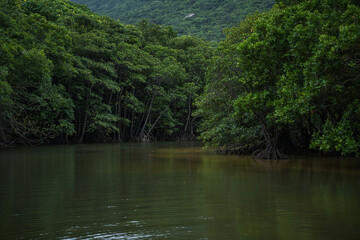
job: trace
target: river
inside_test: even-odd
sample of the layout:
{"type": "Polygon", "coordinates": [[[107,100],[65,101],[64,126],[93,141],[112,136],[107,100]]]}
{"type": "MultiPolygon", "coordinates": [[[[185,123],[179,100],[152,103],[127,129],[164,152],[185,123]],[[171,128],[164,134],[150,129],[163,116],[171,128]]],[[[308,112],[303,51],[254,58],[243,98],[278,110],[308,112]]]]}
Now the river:
{"type": "Polygon", "coordinates": [[[0,239],[220,239],[257,239],[327,240],[336,239],[360,239],[360,159],[350,158],[293,158],[289,160],[273,161],[256,161],[248,157],[219,155],[202,149],[199,143],[142,143],[98,144],[59,146],[46,146],[0,150],[0,239]]]}

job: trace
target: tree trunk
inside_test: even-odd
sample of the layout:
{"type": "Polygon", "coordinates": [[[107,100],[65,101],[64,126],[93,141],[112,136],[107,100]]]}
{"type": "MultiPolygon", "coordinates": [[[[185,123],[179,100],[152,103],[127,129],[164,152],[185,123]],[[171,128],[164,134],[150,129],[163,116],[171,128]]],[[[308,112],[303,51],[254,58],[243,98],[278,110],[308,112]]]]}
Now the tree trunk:
{"type": "Polygon", "coordinates": [[[162,116],[170,106],[172,104],[170,103],[161,113],[155,121],[149,130],[148,129],[147,136],[150,136],[150,134],[152,130],[156,124],[160,119],[162,116]]]}
{"type": "MultiPolygon", "coordinates": [[[[117,94],[116,99],[117,106],[116,111],[116,115],[121,116],[121,96],[124,89],[123,87],[117,94]]],[[[122,142],[121,135],[121,130],[120,132],[121,126],[121,122],[120,120],[117,124],[118,131],[117,134],[116,141],[118,142],[122,142]]]]}
{"type": "Polygon", "coordinates": [[[186,124],[184,128],[184,130],[187,134],[188,131],[188,127],[190,122],[191,114],[191,101],[192,97],[190,94],[188,101],[188,114],[186,124]]]}
{"type": "Polygon", "coordinates": [[[88,116],[89,104],[90,99],[91,91],[92,90],[90,86],[89,92],[86,99],[86,105],[84,113],[83,125],[82,126],[81,135],[78,141],[78,143],[83,143],[83,140],[85,135],[87,123],[88,116]]]}
{"type": "Polygon", "coordinates": [[[144,142],[149,141],[148,136],[146,136],[145,131],[146,126],[148,121],[149,120],[152,108],[154,99],[155,98],[155,94],[154,94],[151,99],[148,112],[146,117],[142,128],[140,133],[139,140],[140,141],[144,142]]]}

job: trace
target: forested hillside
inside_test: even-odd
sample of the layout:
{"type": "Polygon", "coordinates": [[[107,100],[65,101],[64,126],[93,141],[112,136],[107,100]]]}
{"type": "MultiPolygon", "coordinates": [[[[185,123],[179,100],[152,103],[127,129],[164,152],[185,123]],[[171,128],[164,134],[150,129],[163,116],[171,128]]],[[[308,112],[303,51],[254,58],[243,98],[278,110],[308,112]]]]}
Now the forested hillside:
{"type": "Polygon", "coordinates": [[[136,26],[122,24],[111,18],[95,14],[83,6],[77,5],[67,0],[26,0],[7,0],[0,3],[0,147],[22,144],[37,144],[51,141],[59,143],[74,142],[95,142],[131,140],[142,141],[165,139],[194,139],[194,118],[192,117],[193,101],[203,87],[203,82],[206,66],[211,53],[208,43],[194,37],[178,37],[171,27],[163,27],[143,21],[136,26]]]}
{"type": "Polygon", "coordinates": [[[186,35],[199,36],[209,40],[218,40],[223,38],[222,30],[236,25],[240,21],[245,19],[246,15],[253,12],[258,11],[262,12],[271,8],[274,4],[275,0],[224,0],[220,1],[216,0],[72,0],[75,2],[85,4],[91,9],[96,12],[102,14],[118,19],[125,23],[133,24],[143,19],[147,19],[151,22],[158,24],[171,25],[181,35],[186,35]]]}

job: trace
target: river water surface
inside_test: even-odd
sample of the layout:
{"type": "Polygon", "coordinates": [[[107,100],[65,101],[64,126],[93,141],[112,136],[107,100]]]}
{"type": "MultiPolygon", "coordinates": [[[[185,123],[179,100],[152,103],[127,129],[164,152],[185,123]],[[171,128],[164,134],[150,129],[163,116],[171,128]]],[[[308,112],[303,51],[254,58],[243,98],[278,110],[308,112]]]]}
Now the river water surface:
{"type": "Polygon", "coordinates": [[[256,161],[246,157],[216,155],[201,148],[198,143],[125,143],[123,144],[106,144],[63,146],[45,146],[29,148],[19,148],[0,151],[0,239],[220,239],[265,239],[318,240],[360,239],[360,159],[336,158],[296,158],[284,161],[256,161]]]}

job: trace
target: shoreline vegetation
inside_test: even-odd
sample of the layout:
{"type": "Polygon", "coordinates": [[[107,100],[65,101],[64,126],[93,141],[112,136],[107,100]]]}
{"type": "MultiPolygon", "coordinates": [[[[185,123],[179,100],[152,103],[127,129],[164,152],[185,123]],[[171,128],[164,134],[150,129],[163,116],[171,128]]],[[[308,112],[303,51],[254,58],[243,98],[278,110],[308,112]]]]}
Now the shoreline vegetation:
{"type": "Polygon", "coordinates": [[[114,19],[96,14],[83,5],[79,5],[66,0],[5,0],[0,3],[0,148],[23,145],[137,141],[143,142],[165,140],[202,140],[207,148],[214,148],[229,154],[249,154],[258,159],[281,159],[292,153],[305,152],[360,156],[360,3],[354,0],[291,0],[279,1],[267,12],[250,14],[236,26],[223,31],[226,38],[218,43],[210,42],[194,36],[178,36],[171,26],[159,25],[143,20],[133,25],[125,25],[114,19]]]}

